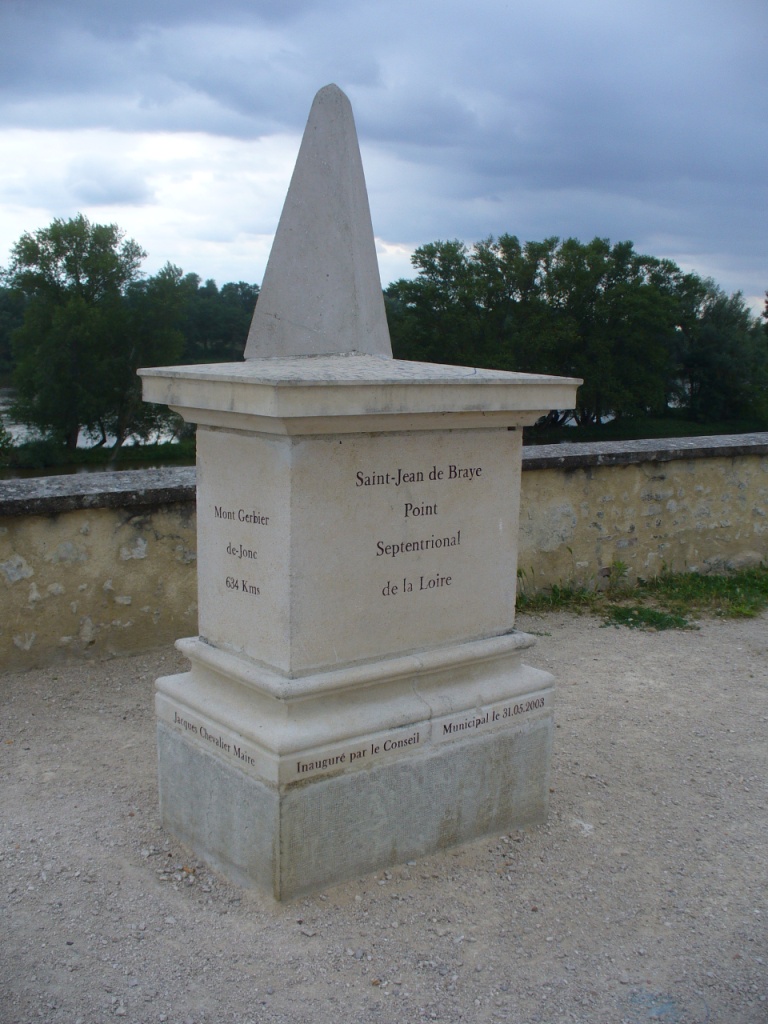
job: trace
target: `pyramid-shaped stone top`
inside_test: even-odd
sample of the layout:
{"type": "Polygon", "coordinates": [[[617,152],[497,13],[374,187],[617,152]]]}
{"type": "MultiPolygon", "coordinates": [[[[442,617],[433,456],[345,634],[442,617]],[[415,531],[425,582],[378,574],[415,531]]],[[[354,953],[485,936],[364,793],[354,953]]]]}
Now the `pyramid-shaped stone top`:
{"type": "Polygon", "coordinates": [[[266,270],[245,349],[244,359],[363,354],[391,358],[392,354],[363,169],[350,101],[336,85],[329,85],[316,93],[266,270]]]}
{"type": "Polygon", "coordinates": [[[329,85],[315,97],[258,300],[242,362],[141,369],[145,400],[169,405],[191,423],[236,430],[292,434],[467,429],[485,429],[530,423],[552,408],[574,408],[577,379],[393,360],[364,179],[350,102],[336,85],[329,85]]]}

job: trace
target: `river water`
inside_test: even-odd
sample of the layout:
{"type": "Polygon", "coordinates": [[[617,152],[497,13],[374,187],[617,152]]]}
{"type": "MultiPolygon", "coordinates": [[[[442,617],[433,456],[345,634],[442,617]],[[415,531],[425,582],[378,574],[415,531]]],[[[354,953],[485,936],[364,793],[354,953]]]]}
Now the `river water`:
{"type": "MultiPolygon", "coordinates": [[[[161,459],[131,463],[126,450],[132,446],[130,440],[123,446],[118,467],[107,463],[99,465],[60,465],[46,468],[32,469],[12,469],[0,468],[0,480],[110,471],[116,468],[121,470],[130,469],[158,468],[166,466],[179,466],[186,463],[161,459]]],[[[16,445],[34,439],[39,436],[35,430],[14,420],[10,411],[14,398],[13,388],[0,388],[0,419],[16,445]]],[[[86,448],[91,446],[89,438],[81,433],[77,447],[86,448]]],[[[156,439],[160,442],[173,440],[169,435],[156,439]]]]}
{"type": "Polygon", "coordinates": [[[17,444],[30,439],[34,436],[33,432],[27,427],[14,421],[11,416],[10,409],[14,396],[13,388],[0,388],[0,419],[6,429],[11,435],[15,444],[17,444]]]}

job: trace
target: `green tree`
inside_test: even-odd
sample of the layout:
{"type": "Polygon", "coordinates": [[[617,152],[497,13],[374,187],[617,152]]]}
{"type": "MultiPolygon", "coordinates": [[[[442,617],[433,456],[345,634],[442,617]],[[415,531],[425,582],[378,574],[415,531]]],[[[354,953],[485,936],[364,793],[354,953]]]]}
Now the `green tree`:
{"type": "Polygon", "coordinates": [[[112,435],[118,447],[131,435],[147,440],[152,432],[168,426],[169,414],[163,407],[143,402],[140,380],[136,372],[138,367],[175,364],[181,356],[184,340],[181,328],[184,303],[182,270],[168,262],[157,274],[145,280],[132,282],[127,288],[114,329],[120,341],[113,356],[109,375],[104,375],[110,389],[106,396],[106,412],[99,424],[102,436],[112,435]]]}
{"type": "Polygon", "coordinates": [[[573,238],[565,240],[553,249],[542,283],[544,301],[554,313],[555,338],[547,354],[546,370],[584,377],[584,384],[579,392],[576,419],[581,424],[599,424],[604,417],[637,416],[663,408],[669,363],[669,343],[675,328],[674,278],[678,271],[675,265],[636,253],[630,241],[611,245],[607,239],[596,238],[586,245],[573,238]]]}
{"type": "Polygon", "coordinates": [[[0,287],[0,385],[10,381],[13,368],[12,335],[22,325],[26,300],[23,294],[6,287],[0,287]]]}
{"type": "Polygon", "coordinates": [[[183,278],[184,308],[182,327],[185,339],[184,362],[199,363],[239,360],[242,356],[259,291],[258,286],[241,282],[224,284],[220,290],[214,281],[209,279],[203,283],[197,274],[188,274],[183,278]]]}
{"type": "Polygon", "coordinates": [[[582,425],[597,425],[607,418],[666,415],[671,405],[690,409],[693,415],[706,417],[757,415],[766,405],[764,338],[739,295],[729,297],[695,275],[683,273],[674,262],[636,253],[631,242],[612,243],[598,237],[588,243],[555,237],[523,244],[514,236],[508,234],[482,241],[469,248],[458,240],[433,242],[416,250],[411,260],[419,274],[412,280],[398,280],[387,289],[386,300],[394,353],[403,358],[583,377],[576,410],[558,410],[548,417],[552,423],[561,424],[571,417],[582,425]]]}
{"type": "Polygon", "coordinates": [[[688,277],[683,314],[680,318],[675,347],[675,365],[671,389],[672,399],[675,404],[686,409],[692,418],[700,421],[752,418],[768,423],[768,338],[740,292],[728,295],[712,281],[688,277]]]}
{"type": "Polygon", "coordinates": [[[140,282],[140,266],[146,254],[115,225],[92,224],[83,214],[69,220],[57,219],[48,227],[22,236],[13,248],[5,279],[8,286],[25,298],[24,318],[12,341],[16,364],[14,380],[17,391],[16,416],[73,449],[83,428],[104,443],[107,433],[114,433],[118,447],[133,430],[145,430],[148,416],[138,399],[137,367],[175,361],[180,354],[183,340],[164,304],[179,287],[180,271],[166,268],[153,282],[140,282]]]}

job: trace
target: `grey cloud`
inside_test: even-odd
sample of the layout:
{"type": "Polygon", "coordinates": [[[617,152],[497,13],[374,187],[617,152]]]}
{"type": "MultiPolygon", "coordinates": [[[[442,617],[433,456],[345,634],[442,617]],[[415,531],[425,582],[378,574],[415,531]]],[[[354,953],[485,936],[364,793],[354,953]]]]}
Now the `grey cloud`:
{"type": "Polygon", "coordinates": [[[40,207],[45,206],[57,211],[59,215],[68,215],[87,206],[140,206],[153,202],[153,193],[141,172],[122,166],[111,159],[99,157],[58,162],[52,166],[43,160],[24,177],[18,177],[5,188],[5,198],[20,206],[40,207]]]}
{"type": "Polygon", "coordinates": [[[85,206],[144,205],[152,200],[153,193],[142,177],[103,160],[74,161],[70,166],[63,185],[71,197],[72,204],[79,207],[85,206]]]}
{"type": "Polygon", "coordinates": [[[214,6],[194,0],[182,4],[165,0],[105,6],[101,0],[41,0],[34,6],[11,1],[7,8],[0,7],[0,123],[22,125],[36,103],[40,106],[32,115],[34,123],[54,127],[83,124],[82,100],[86,98],[96,125],[137,129],[140,116],[151,116],[150,126],[171,130],[194,127],[191,115],[179,122],[178,96],[185,95],[219,111],[219,123],[204,123],[204,129],[230,135],[252,134],[289,125],[308,100],[306,46],[281,33],[286,23],[315,7],[313,0],[278,0],[254,3],[249,0],[224,0],[214,6]]]}
{"type": "MultiPolygon", "coordinates": [[[[384,183],[371,200],[382,212],[381,236],[417,244],[438,237],[476,237],[509,229],[531,239],[549,234],[664,239],[684,249],[751,253],[766,266],[768,254],[755,218],[766,205],[764,145],[768,123],[767,6],[754,0],[681,0],[620,4],[612,0],[552,0],[545,4],[511,4],[497,0],[423,0],[418,4],[399,0],[235,0],[134,0],[118,5],[96,0],[1,0],[0,5],[0,124],[28,127],[106,127],[126,131],[193,131],[243,138],[278,132],[301,133],[315,89],[335,80],[352,98],[363,146],[396,157],[403,180],[384,183]]],[[[115,194],[143,203],[141,184],[114,180],[115,194]]],[[[109,195],[110,185],[94,176],[81,182],[82,196],[109,195]]]]}

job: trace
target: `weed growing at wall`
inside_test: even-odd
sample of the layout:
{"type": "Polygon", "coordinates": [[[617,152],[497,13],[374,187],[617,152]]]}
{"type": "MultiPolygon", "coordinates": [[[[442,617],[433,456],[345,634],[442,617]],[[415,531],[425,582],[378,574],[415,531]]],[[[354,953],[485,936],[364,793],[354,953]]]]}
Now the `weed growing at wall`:
{"type": "Polygon", "coordinates": [[[606,624],[624,625],[630,628],[661,630],[672,629],[691,629],[693,624],[683,615],[677,614],[655,608],[635,605],[630,606],[620,605],[613,605],[606,610],[605,615],[606,624]]]}
{"type": "Polygon", "coordinates": [[[768,604],[768,565],[758,568],[744,570],[730,574],[664,573],[652,580],[642,582],[639,586],[642,593],[673,611],[682,612],[686,611],[733,618],[757,616],[768,604]]]}
{"type": "Polygon", "coordinates": [[[755,617],[768,606],[768,565],[726,574],[709,574],[664,572],[652,580],[640,580],[633,586],[626,580],[626,567],[616,562],[607,575],[607,585],[603,591],[587,587],[564,584],[554,586],[545,592],[529,596],[525,592],[526,573],[522,570],[518,574],[520,587],[517,604],[519,611],[532,613],[561,610],[600,615],[607,624],[657,630],[695,628],[695,618],[703,616],[719,616],[731,618],[755,617]]]}

